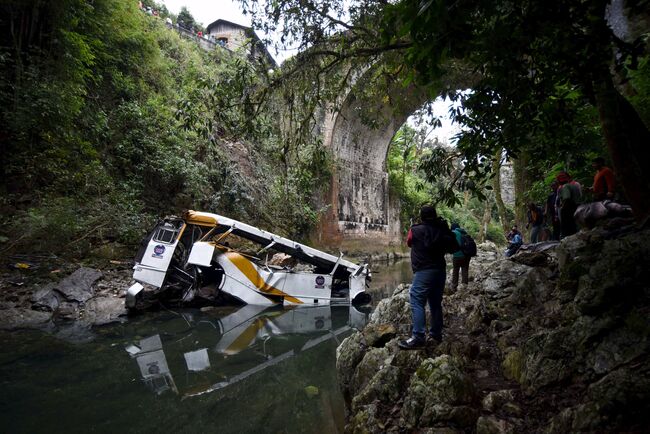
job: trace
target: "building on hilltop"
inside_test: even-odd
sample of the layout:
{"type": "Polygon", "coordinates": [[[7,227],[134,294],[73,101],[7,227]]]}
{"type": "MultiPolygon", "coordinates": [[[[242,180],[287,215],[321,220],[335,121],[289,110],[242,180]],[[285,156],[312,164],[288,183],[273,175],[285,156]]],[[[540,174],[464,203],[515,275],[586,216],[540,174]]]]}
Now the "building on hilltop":
{"type": "Polygon", "coordinates": [[[232,51],[236,51],[246,46],[250,57],[254,60],[263,62],[273,68],[277,67],[277,64],[265,46],[252,28],[244,26],[222,19],[218,19],[207,26],[205,37],[219,44],[232,51]]]}

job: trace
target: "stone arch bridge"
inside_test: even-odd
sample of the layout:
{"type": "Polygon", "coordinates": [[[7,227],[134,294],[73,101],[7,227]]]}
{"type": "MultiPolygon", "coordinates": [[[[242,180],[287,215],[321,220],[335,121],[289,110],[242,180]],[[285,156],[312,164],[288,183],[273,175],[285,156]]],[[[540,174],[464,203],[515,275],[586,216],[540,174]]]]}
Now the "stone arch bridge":
{"type": "MultiPolygon", "coordinates": [[[[329,209],[321,219],[317,233],[317,242],[327,247],[355,251],[377,251],[401,244],[399,201],[390,193],[386,163],[389,146],[393,137],[409,116],[431,99],[424,89],[414,85],[404,86],[400,80],[388,81],[379,93],[365,91],[374,70],[370,67],[356,77],[338,101],[338,110],[326,115],[321,129],[323,143],[332,153],[336,161],[336,168],[332,177],[326,200],[329,209]]],[[[441,84],[441,89],[456,89],[468,87],[468,78],[459,78],[462,74],[452,73],[441,84]]]]}

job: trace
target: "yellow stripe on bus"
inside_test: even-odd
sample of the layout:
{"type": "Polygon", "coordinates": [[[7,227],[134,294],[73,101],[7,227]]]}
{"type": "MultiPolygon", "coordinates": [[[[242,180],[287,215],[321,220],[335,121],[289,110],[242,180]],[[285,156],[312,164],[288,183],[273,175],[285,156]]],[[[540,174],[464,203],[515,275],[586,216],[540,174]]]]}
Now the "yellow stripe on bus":
{"type": "Polygon", "coordinates": [[[296,298],[287,294],[284,292],[272,286],[267,284],[258,272],[254,265],[240,254],[235,252],[226,252],[225,255],[246,277],[257,289],[269,295],[274,295],[283,297],[285,300],[302,305],[303,302],[296,298]]]}

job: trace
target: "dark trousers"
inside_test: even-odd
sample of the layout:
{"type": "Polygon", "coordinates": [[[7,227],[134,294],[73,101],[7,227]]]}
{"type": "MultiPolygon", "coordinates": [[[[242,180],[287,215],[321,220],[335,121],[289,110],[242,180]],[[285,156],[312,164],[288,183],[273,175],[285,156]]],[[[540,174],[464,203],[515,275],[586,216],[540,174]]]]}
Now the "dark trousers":
{"type": "Polygon", "coordinates": [[[560,234],[561,232],[560,223],[558,219],[553,219],[552,224],[553,231],[552,234],[552,239],[558,241],[560,240],[560,234]]]}
{"type": "Polygon", "coordinates": [[[560,214],[561,236],[563,238],[575,234],[577,231],[577,226],[575,221],[574,214],[578,206],[572,202],[566,202],[560,209],[560,214]]]}
{"type": "Polygon", "coordinates": [[[468,283],[469,269],[470,258],[468,257],[456,258],[458,257],[453,257],[452,261],[453,265],[452,278],[452,288],[455,289],[457,288],[459,279],[459,270],[462,274],[462,283],[466,284],[468,283]]]}

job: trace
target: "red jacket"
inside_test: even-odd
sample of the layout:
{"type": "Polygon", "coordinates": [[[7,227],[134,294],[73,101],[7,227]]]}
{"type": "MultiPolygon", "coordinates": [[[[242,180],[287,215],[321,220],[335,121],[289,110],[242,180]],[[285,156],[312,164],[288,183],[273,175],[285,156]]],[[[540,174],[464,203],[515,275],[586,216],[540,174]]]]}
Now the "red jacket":
{"type": "Polygon", "coordinates": [[[615,180],[613,171],[609,168],[605,166],[600,169],[594,177],[593,191],[594,195],[597,199],[604,199],[608,193],[615,193],[615,180]]]}

